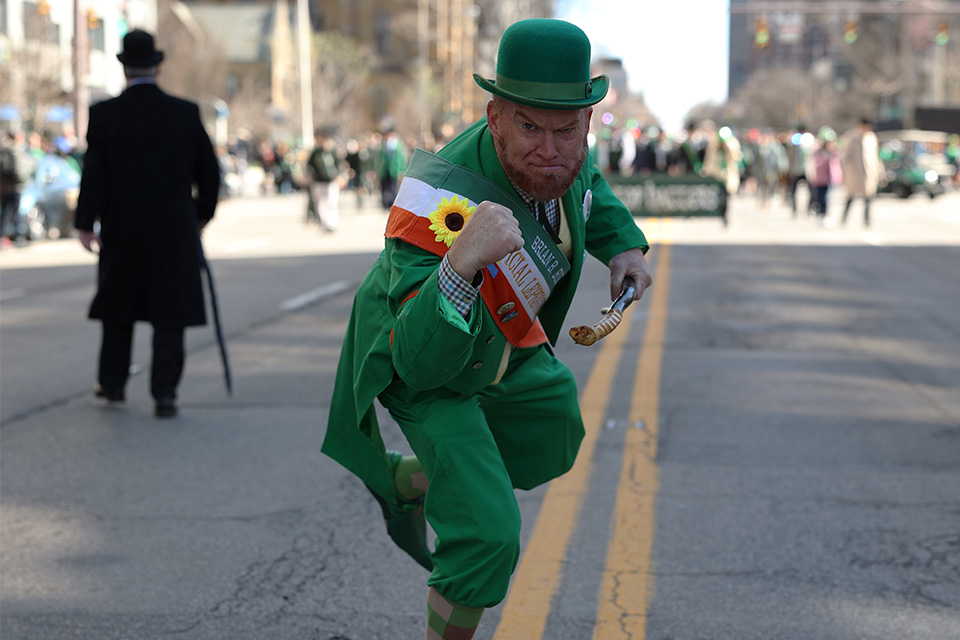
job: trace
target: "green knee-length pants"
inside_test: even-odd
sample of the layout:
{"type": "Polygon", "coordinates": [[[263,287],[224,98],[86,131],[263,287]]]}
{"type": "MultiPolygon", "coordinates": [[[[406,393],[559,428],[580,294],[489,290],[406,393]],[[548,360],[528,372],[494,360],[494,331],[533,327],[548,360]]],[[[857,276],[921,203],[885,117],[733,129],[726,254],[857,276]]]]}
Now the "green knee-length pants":
{"type": "Polygon", "coordinates": [[[574,375],[545,346],[514,351],[502,380],[473,395],[458,394],[444,388],[416,392],[397,379],[379,398],[401,428],[423,467],[429,483],[425,504],[425,516],[438,537],[432,557],[434,569],[427,583],[449,600],[470,607],[493,607],[504,598],[519,557],[520,514],[513,489],[531,489],[570,470],[584,434],[574,375]]]}

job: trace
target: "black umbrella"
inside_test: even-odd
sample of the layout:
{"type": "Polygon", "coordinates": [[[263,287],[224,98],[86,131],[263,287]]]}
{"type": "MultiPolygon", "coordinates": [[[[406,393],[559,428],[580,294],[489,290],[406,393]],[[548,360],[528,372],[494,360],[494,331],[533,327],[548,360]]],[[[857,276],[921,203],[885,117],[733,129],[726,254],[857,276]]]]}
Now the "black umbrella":
{"type": "Polygon", "coordinates": [[[220,351],[224,371],[225,383],[228,395],[232,395],[232,384],[231,375],[225,341],[219,315],[218,305],[212,272],[204,252],[202,242],[198,235],[198,245],[201,269],[206,272],[213,316],[215,333],[220,351]]]}

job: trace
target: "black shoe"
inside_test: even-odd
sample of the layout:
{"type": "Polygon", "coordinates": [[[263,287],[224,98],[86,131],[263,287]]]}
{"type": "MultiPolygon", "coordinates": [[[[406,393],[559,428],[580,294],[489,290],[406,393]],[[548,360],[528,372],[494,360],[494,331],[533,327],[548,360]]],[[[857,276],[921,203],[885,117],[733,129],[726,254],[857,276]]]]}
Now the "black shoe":
{"type": "MultiPolygon", "coordinates": [[[[397,494],[394,497],[394,504],[389,504],[377,493],[367,487],[381,508],[390,538],[404,551],[428,571],[432,571],[433,567],[430,551],[426,539],[426,524],[424,512],[424,495],[415,500],[409,500],[397,494]]],[[[403,455],[398,452],[387,451],[388,465],[393,475],[403,455]]]]}
{"type": "Polygon", "coordinates": [[[98,383],[94,386],[94,393],[96,397],[105,399],[111,403],[119,403],[125,401],[125,394],[123,388],[107,388],[98,383]]]}
{"type": "Polygon", "coordinates": [[[178,410],[173,397],[166,396],[168,397],[163,397],[157,400],[155,408],[155,416],[159,418],[165,418],[177,416],[178,410]]]}

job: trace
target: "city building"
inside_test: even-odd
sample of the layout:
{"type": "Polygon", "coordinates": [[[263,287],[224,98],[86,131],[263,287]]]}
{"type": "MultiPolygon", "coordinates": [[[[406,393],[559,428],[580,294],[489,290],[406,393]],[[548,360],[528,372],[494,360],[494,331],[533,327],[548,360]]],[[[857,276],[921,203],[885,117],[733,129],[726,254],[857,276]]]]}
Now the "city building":
{"type": "Polygon", "coordinates": [[[770,77],[772,72],[793,72],[797,91],[794,120],[809,120],[819,109],[820,115],[844,116],[849,107],[840,104],[845,96],[859,100],[863,114],[911,127],[918,106],[941,107],[960,105],[960,48],[952,34],[960,25],[960,0],[898,0],[842,0],[827,2],[792,0],[730,0],[728,94],[732,100],[755,76],[770,77]]]}
{"type": "Polygon", "coordinates": [[[74,111],[78,103],[85,109],[88,104],[119,93],[124,87],[123,72],[115,57],[120,50],[122,36],[131,28],[157,29],[156,0],[128,0],[121,4],[108,0],[89,0],[80,6],[74,0],[1,0],[0,5],[0,102],[3,106],[0,125],[58,132],[74,130],[74,111]],[[75,90],[79,62],[81,92],[79,97],[75,90]],[[76,24],[82,25],[81,37],[76,42],[74,36],[76,24]],[[83,47],[87,55],[78,54],[78,46],[83,47]]]}
{"type": "MultiPolygon", "coordinates": [[[[509,3],[487,0],[203,0],[19,0],[0,0],[0,111],[1,125],[35,129],[75,130],[82,146],[88,105],[121,93],[126,83],[116,57],[127,30],[140,27],[156,34],[158,47],[166,54],[160,82],[167,91],[198,102],[215,141],[221,145],[238,126],[255,138],[309,146],[313,126],[334,128],[344,136],[358,136],[390,125],[419,144],[441,143],[484,113],[488,95],[475,84],[473,73],[494,78],[499,39],[507,25],[523,18],[553,16],[553,0],[519,0],[509,3]],[[75,23],[83,24],[82,38],[74,38],[75,23]],[[310,40],[309,47],[300,46],[304,33],[310,40]],[[76,93],[74,78],[79,76],[81,92],[76,93]],[[298,15],[307,15],[306,25],[301,25],[298,15]]],[[[606,105],[635,113],[635,96],[628,96],[626,74],[619,60],[596,60],[596,73],[609,73],[614,85],[606,105]]]]}

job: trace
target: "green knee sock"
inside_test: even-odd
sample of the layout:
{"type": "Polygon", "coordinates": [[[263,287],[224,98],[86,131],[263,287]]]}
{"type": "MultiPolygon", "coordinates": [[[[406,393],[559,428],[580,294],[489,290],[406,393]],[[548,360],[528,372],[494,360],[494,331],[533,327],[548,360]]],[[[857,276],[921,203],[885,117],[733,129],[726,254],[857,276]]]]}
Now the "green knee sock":
{"type": "Polygon", "coordinates": [[[438,593],[434,588],[430,586],[427,597],[427,613],[426,640],[469,640],[473,638],[484,610],[483,608],[468,607],[451,602],[438,593]]]}
{"type": "Polygon", "coordinates": [[[394,475],[396,490],[400,495],[409,500],[415,500],[424,494],[427,490],[428,482],[418,459],[414,456],[405,456],[401,460],[396,469],[394,475]]]}

